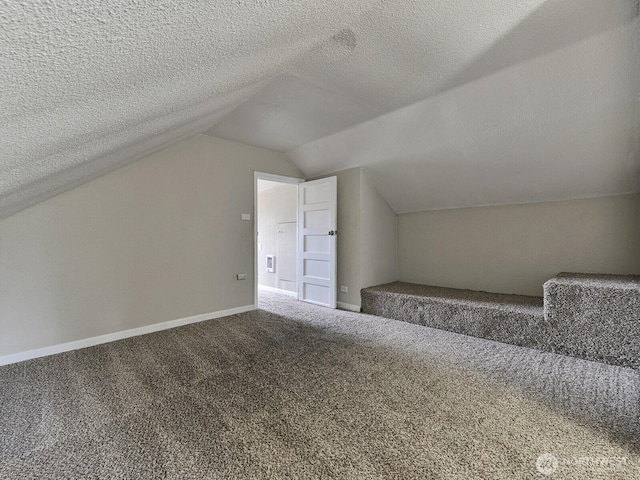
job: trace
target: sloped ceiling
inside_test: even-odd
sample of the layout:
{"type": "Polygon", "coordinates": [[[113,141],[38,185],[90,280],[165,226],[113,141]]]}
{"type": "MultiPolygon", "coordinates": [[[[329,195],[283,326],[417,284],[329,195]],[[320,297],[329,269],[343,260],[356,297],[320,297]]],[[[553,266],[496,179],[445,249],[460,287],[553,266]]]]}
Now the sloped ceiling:
{"type": "Polygon", "coordinates": [[[286,153],[305,175],[311,176],[363,165],[380,191],[397,212],[476,205],[536,202],[640,191],[640,30],[638,0],[503,0],[467,1],[363,0],[164,2],[145,0],[98,1],[46,0],[21,2],[0,0],[0,216],[5,216],[68,189],[184,137],[201,132],[286,153]]]}

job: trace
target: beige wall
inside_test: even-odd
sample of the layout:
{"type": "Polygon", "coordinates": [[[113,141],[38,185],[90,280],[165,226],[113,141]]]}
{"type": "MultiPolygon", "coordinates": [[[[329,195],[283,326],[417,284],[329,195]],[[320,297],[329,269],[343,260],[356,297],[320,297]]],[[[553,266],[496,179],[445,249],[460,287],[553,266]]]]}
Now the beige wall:
{"type": "Polygon", "coordinates": [[[258,284],[281,289],[296,292],[296,271],[297,207],[298,185],[283,185],[263,191],[258,193],[258,240],[260,247],[258,251],[258,284]],[[279,248],[279,241],[282,248],[283,234],[279,228],[282,223],[289,223],[290,232],[293,236],[289,249],[279,248]],[[275,272],[267,272],[266,267],[266,255],[276,255],[275,272]],[[282,275],[286,270],[291,275],[282,275]]]}
{"type": "Polygon", "coordinates": [[[360,246],[361,268],[361,288],[391,282],[397,280],[397,235],[396,214],[374,186],[364,169],[361,169],[361,199],[360,246]]]}
{"type": "Polygon", "coordinates": [[[241,213],[253,213],[254,170],[289,176],[300,176],[299,172],[280,154],[202,135],[191,138],[5,219],[0,222],[0,356],[171,320],[253,304],[253,221],[241,221],[241,213]],[[236,273],[248,273],[248,280],[236,281],[236,273]]]}
{"type": "Polygon", "coordinates": [[[337,227],[338,231],[337,246],[338,280],[338,286],[337,301],[356,306],[360,305],[361,272],[360,251],[360,210],[361,206],[360,191],[360,168],[354,168],[337,173],[338,206],[337,217],[337,227]],[[346,294],[340,291],[340,286],[347,286],[349,290],[346,294]]]}
{"type": "Polygon", "coordinates": [[[640,195],[629,195],[560,202],[522,205],[470,208],[422,212],[398,215],[398,242],[399,280],[410,282],[517,294],[542,295],[542,283],[561,271],[630,274],[640,274],[640,195]]]}

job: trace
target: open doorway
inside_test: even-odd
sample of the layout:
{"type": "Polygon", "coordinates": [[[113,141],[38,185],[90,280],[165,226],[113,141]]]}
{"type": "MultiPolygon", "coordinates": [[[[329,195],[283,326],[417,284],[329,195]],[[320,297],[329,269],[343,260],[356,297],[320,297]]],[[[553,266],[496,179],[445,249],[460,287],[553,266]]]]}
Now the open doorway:
{"type": "Polygon", "coordinates": [[[337,261],[337,176],[332,176],[306,182],[301,179],[254,172],[254,227],[255,251],[254,302],[258,307],[260,290],[268,290],[296,297],[302,301],[336,309],[337,261]]]}
{"type": "Polygon", "coordinates": [[[256,285],[255,300],[257,306],[261,291],[269,291],[297,297],[298,288],[297,277],[297,242],[298,200],[298,184],[304,180],[291,177],[286,177],[256,172],[255,177],[255,222],[256,230],[255,251],[256,285]]]}

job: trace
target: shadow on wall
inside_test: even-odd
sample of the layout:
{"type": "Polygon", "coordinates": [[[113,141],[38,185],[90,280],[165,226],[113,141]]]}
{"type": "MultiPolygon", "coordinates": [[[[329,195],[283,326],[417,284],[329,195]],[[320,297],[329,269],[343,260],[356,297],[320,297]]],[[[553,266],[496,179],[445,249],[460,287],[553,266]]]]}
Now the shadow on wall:
{"type": "Polygon", "coordinates": [[[512,66],[561,49],[632,21],[640,15],[638,0],[618,0],[604,2],[600,0],[550,0],[545,2],[516,26],[500,38],[497,42],[465,68],[448,81],[449,90],[512,66]],[[540,25],[545,25],[542,32],[540,25]]]}

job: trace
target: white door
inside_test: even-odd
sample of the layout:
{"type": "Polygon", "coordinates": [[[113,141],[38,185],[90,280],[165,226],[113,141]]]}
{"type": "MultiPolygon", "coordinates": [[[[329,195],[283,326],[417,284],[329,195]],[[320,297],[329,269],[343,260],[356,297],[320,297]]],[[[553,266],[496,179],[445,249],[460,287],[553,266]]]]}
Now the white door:
{"type": "Polygon", "coordinates": [[[336,309],[337,265],[336,261],[337,239],[337,176],[316,180],[299,184],[298,198],[298,299],[307,302],[336,309]]]}

